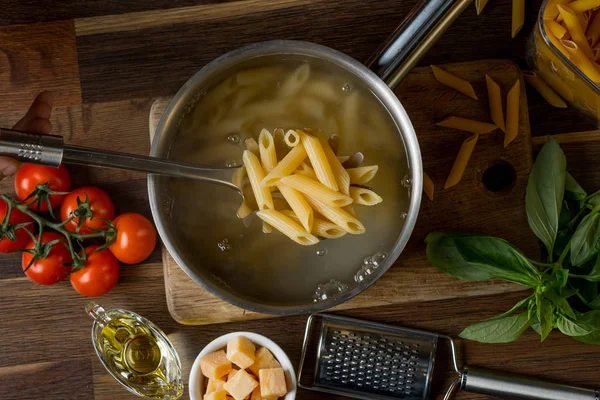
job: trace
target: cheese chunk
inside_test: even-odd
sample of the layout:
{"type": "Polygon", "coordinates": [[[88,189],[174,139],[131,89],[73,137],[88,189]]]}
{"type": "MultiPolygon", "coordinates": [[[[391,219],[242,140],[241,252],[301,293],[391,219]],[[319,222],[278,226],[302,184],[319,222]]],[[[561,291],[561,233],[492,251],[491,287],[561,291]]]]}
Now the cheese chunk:
{"type": "Polygon", "coordinates": [[[253,364],[255,360],[255,345],[248,339],[242,336],[232,338],[227,345],[227,359],[242,369],[247,368],[253,364]]]}
{"type": "Polygon", "coordinates": [[[234,368],[228,373],[226,381],[227,379],[227,381],[231,380],[234,375],[240,370],[236,368],[234,368]]]}
{"type": "Polygon", "coordinates": [[[215,391],[204,395],[204,400],[227,400],[227,392],[224,390],[218,390],[220,391],[215,391]]]}
{"type": "Polygon", "coordinates": [[[259,371],[259,375],[261,394],[263,397],[274,396],[278,397],[283,396],[287,393],[287,388],[285,376],[283,368],[270,368],[268,369],[262,369],[259,371]]]}
{"type": "Polygon", "coordinates": [[[258,386],[258,382],[249,374],[244,370],[242,369],[235,374],[231,379],[227,381],[223,387],[235,400],[242,400],[251,394],[254,389],[258,386]]]}
{"type": "Polygon", "coordinates": [[[221,350],[208,354],[201,358],[200,363],[200,367],[203,374],[206,378],[213,379],[220,378],[230,372],[232,368],[232,364],[227,358],[225,352],[222,350],[221,350]]]}
{"type": "Polygon", "coordinates": [[[226,383],[226,380],[221,378],[211,378],[213,379],[208,379],[208,383],[206,389],[206,394],[217,391],[222,390],[223,385],[226,383]]]}
{"type": "Polygon", "coordinates": [[[255,388],[250,399],[251,400],[277,400],[278,398],[278,396],[269,396],[265,397],[261,395],[260,386],[256,388],[255,388]]]}
{"type": "Polygon", "coordinates": [[[265,347],[261,347],[255,351],[255,359],[254,363],[248,368],[254,375],[259,376],[260,369],[275,368],[281,367],[280,363],[276,360],[272,353],[265,347]]]}

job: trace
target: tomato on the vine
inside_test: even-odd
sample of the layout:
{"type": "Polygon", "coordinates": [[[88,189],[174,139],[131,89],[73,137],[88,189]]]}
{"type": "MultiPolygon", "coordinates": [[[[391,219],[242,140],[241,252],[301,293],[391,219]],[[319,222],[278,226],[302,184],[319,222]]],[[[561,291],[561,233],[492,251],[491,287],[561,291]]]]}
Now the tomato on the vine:
{"type": "Polygon", "coordinates": [[[76,232],[77,227],[80,217],[85,217],[85,218],[80,228],[79,233],[85,234],[93,232],[92,230],[99,230],[106,226],[106,220],[112,220],[114,217],[114,203],[106,192],[96,187],[90,186],[74,189],[63,200],[60,212],[61,221],[65,221],[71,217],[71,213],[75,212],[77,216],[63,227],[72,232],[76,232]]]}
{"type": "MultiPolygon", "coordinates": [[[[43,232],[41,238],[41,243],[45,245],[50,242],[56,240],[62,240],[54,244],[46,256],[31,262],[34,256],[30,253],[24,252],[22,256],[22,267],[28,277],[33,281],[41,285],[51,285],[59,282],[65,278],[69,273],[72,268],[64,265],[72,262],[72,257],[64,241],[64,237],[60,234],[55,232],[43,232]]],[[[25,249],[35,249],[35,244],[31,240],[25,249]]]]}
{"type": "Polygon", "coordinates": [[[141,215],[136,213],[125,213],[117,217],[113,222],[117,231],[116,239],[109,247],[110,250],[118,260],[126,264],[136,264],[146,260],[155,248],[156,240],[156,231],[153,225],[148,219],[141,215]]]}
{"type": "MultiPolygon", "coordinates": [[[[14,240],[11,240],[8,232],[1,231],[3,235],[0,241],[0,252],[4,253],[13,251],[24,248],[28,243],[31,240],[29,235],[26,230],[33,233],[33,224],[28,225],[18,229],[14,229],[14,226],[20,224],[33,222],[33,219],[16,208],[13,208],[8,222],[12,227],[10,228],[14,233],[14,240]]],[[[0,199],[0,224],[3,222],[8,210],[8,206],[4,200],[0,199]]]]}
{"type": "Polygon", "coordinates": [[[77,292],[85,296],[92,297],[97,297],[109,292],[117,283],[119,275],[119,264],[117,260],[108,249],[96,251],[99,246],[93,245],[85,249],[87,260],[84,267],[70,274],[70,280],[73,287],[77,292]]]}
{"type": "MultiPolygon", "coordinates": [[[[32,164],[23,164],[17,172],[15,176],[15,190],[18,198],[22,201],[26,199],[41,185],[48,183],[48,189],[55,192],[69,192],[71,180],[69,173],[65,167],[61,165],[57,168],[32,164]]],[[[53,209],[60,205],[66,195],[50,194],[48,198],[53,209]]],[[[39,211],[48,211],[48,201],[42,201],[39,207],[39,211]]],[[[38,205],[36,200],[30,206],[31,209],[37,209],[38,205]]]]}

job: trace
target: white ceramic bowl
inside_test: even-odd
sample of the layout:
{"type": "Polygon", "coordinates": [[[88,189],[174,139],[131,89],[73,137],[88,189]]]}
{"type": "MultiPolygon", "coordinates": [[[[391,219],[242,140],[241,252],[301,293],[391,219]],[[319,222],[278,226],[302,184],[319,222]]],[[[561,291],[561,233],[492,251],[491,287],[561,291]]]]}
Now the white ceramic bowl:
{"type": "Polygon", "coordinates": [[[200,359],[207,354],[221,349],[225,349],[228,342],[232,337],[243,336],[249,339],[258,347],[266,347],[280,363],[285,372],[287,384],[289,391],[285,396],[279,399],[286,400],[295,400],[297,389],[297,382],[293,366],[289,358],[283,350],[273,341],[262,335],[250,332],[234,332],[222,336],[209,343],[199,354],[195,360],[192,367],[189,378],[189,392],[191,400],[203,400],[205,388],[205,378],[202,373],[200,367],[200,359]]]}

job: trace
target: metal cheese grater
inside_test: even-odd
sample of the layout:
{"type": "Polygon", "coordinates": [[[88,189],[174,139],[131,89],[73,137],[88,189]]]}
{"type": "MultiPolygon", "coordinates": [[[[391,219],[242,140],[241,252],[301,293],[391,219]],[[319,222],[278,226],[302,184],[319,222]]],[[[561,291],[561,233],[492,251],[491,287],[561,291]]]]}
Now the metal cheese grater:
{"type": "Polygon", "coordinates": [[[298,375],[298,384],[302,388],[367,400],[385,400],[389,399],[428,400],[439,339],[448,341],[457,378],[450,387],[444,399],[448,400],[456,389],[507,398],[546,400],[600,400],[600,391],[545,382],[529,378],[478,368],[459,369],[454,341],[449,336],[327,314],[313,314],[308,318],[298,375]]]}

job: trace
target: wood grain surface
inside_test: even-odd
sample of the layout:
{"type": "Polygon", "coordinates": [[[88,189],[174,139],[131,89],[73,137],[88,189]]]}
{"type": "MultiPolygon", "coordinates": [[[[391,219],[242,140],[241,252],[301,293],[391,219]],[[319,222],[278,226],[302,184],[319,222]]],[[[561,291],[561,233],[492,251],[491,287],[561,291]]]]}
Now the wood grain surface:
{"type": "MultiPolygon", "coordinates": [[[[527,103],[524,86],[521,92],[521,112],[518,138],[507,148],[503,149],[503,134],[500,130],[481,136],[461,183],[447,190],[442,189],[459,148],[468,133],[437,127],[433,124],[451,115],[483,121],[490,121],[485,80],[486,73],[497,81],[505,96],[512,84],[518,80],[524,83],[519,68],[508,60],[488,60],[439,66],[472,83],[480,100],[475,101],[437,82],[430,68],[418,68],[412,71],[395,90],[410,117],[416,131],[423,158],[424,168],[436,185],[436,195],[433,203],[426,198],[422,201],[417,224],[405,251],[383,277],[357,297],[334,308],[340,310],[508,292],[523,290],[520,286],[499,281],[473,282],[457,280],[439,272],[428,263],[425,254],[425,237],[430,232],[438,230],[481,232],[502,237],[516,244],[529,255],[537,256],[538,246],[529,231],[522,201],[532,161],[527,103]],[[514,185],[499,193],[492,192],[485,188],[482,177],[487,168],[501,162],[508,163],[515,172],[514,185]]],[[[261,318],[268,318],[273,316],[247,311],[222,301],[197,285],[176,263],[164,247],[163,257],[168,308],[173,318],[183,324],[209,324],[261,318]]],[[[151,137],[170,99],[160,99],[153,104],[150,115],[150,131],[151,137]]]]}
{"type": "MultiPolygon", "coordinates": [[[[157,96],[172,96],[182,82],[213,58],[240,45],[265,39],[296,38],[327,44],[364,61],[417,1],[316,0],[292,2],[261,0],[247,16],[235,12],[246,5],[245,1],[191,0],[154,0],[148,3],[130,0],[66,0],[44,1],[0,0],[0,126],[9,126],[24,114],[28,105],[41,89],[57,90],[57,106],[53,116],[54,129],[73,143],[144,154],[148,153],[148,110],[157,96]],[[132,24],[123,31],[93,27],[112,18],[132,24]],[[148,23],[133,30],[141,16],[158,21],[168,10],[169,23],[148,23]],[[201,16],[180,14],[176,9],[189,6],[201,16]],[[76,26],[89,28],[76,37],[76,26]]],[[[0,255],[0,400],[135,399],[104,371],[92,348],[90,336],[91,321],[83,311],[88,299],[76,294],[67,281],[51,287],[38,287],[22,275],[18,255],[0,255]]],[[[158,324],[171,337],[181,357],[185,380],[196,354],[211,340],[225,333],[246,330],[265,334],[282,346],[297,366],[306,316],[290,317],[205,326],[183,326],[174,321],[168,313],[159,245],[149,260],[142,265],[122,267],[120,282],[111,293],[97,300],[106,308],[119,307],[136,311],[158,324]]],[[[597,384],[600,350],[554,332],[543,344],[533,332],[527,332],[518,342],[502,345],[462,342],[463,358],[470,364],[528,374],[551,380],[591,387],[597,384]]],[[[462,15],[424,59],[422,65],[492,58],[509,58],[524,68],[527,38],[542,0],[527,2],[525,27],[515,40],[510,40],[510,0],[490,0],[483,14],[477,17],[472,6],[462,15]]],[[[525,295],[521,292],[410,303],[342,311],[345,315],[434,331],[455,336],[467,325],[504,311],[525,295]]],[[[71,166],[75,185],[96,184],[113,195],[119,211],[137,211],[149,216],[146,182],[144,175],[71,166]]],[[[600,189],[597,156],[600,152],[599,132],[560,137],[570,171],[587,190],[600,189]]],[[[556,110],[527,88],[532,135],[557,134],[595,129],[572,110],[556,110]]],[[[440,399],[452,376],[443,374],[436,380],[432,398],[440,399]]],[[[334,397],[300,390],[298,400],[336,399],[334,397]]],[[[455,398],[484,400],[486,396],[462,393],[455,398]]],[[[11,191],[12,181],[6,178],[0,185],[3,193],[11,191]]]]}

